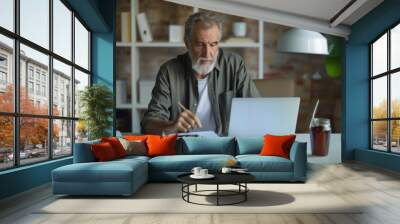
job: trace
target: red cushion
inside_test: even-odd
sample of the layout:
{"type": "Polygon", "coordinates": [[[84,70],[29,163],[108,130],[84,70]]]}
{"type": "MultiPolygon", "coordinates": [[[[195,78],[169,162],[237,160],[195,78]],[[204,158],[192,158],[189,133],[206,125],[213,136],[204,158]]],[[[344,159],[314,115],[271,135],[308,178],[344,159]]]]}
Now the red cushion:
{"type": "Polygon", "coordinates": [[[91,149],[97,161],[107,161],[112,160],[117,158],[117,157],[113,148],[111,144],[107,142],[103,142],[98,144],[93,144],[91,145],[91,149]]]}
{"type": "Polygon", "coordinates": [[[146,135],[126,135],[125,134],[124,139],[131,141],[139,140],[142,141],[146,141],[146,140],[148,136],[146,135]]]}
{"type": "Polygon", "coordinates": [[[117,158],[125,157],[126,155],[126,151],[123,147],[118,138],[114,137],[103,137],[101,140],[101,142],[109,142],[112,147],[114,151],[117,158]]]}
{"type": "Polygon", "coordinates": [[[292,145],[295,140],[296,136],[294,135],[277,136],[266,134],[264,137],[264,142],[263,147],[260,153],[260,155],[265,156],[278,156],[283,157],[289,159],[290,157],[290,149],[292,145]]]}
{"type": "Polygon", "coordinates": [[[170,155],[175,155],[176,153],[176,142],[177,136],[175,135],[166,136],[152,135],[148,135],[146,140],[148,151],[148,156],[155,157],[153,156],[170,155]]]}

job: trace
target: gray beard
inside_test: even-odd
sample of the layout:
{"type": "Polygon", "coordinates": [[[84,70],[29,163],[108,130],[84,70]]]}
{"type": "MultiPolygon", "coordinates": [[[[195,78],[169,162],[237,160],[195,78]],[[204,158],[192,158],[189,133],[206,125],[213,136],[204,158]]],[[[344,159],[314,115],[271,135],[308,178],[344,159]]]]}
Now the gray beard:
{"type": "Polygon", "coordinates": [[[203,65],[200,63],[200,59],[198,59],[195,61],[193,61],[193,58],[190,52],[189,53],[192,63],[192,68],[196,73],[204,75],[210,73],[214,68],[216,63],[217,57],[218,56],[216,56],[211,64],[207,65],[203,65]]]}

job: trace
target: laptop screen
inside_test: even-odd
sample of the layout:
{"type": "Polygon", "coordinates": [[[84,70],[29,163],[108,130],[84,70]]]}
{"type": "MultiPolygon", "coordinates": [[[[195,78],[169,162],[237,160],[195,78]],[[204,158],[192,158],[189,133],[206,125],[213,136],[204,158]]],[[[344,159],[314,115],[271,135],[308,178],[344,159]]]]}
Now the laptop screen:
{"type": "Polygon", "coordinates": [[[264,136],[265,134],[280,135],[295,134],[300,102],[300,97],[270,97],[266,98],[233,98],[230,117],[230,123],[228,131],[228,136],[245,137],[253,137],[264,136]]]}

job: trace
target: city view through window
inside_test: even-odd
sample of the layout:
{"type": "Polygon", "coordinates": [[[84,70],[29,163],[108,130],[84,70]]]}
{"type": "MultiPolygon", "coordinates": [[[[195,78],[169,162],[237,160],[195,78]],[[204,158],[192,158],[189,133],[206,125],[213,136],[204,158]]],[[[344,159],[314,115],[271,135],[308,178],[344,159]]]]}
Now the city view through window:
{"type": "Polygon", "coordinates": [[[397,25],[389,30],[370,45],[371,57],[371,103],[372,107],[371,122],[371,144],[373,149],[378,150],[396,153],[400,153],[400,67],[400,25],[397,25]]]}
{"type": "Polygon", "coordinates": [[[18,166],[72,155],[73,142],[87,139],[85,123],[78,120],[80,115],[79,94],[84,88],[90,84],[90,33],[70,8],[60,0],[20,0],[19,12],[20,16],[20,27],[15,28],[14,19],[14,0],[0,0],[0,170],[12,168],[18,166]],[[49,17],[49,10],[52,10],[52,18],[49,17]],[[19,34],[14,31],[19,30],[19,34]]]}

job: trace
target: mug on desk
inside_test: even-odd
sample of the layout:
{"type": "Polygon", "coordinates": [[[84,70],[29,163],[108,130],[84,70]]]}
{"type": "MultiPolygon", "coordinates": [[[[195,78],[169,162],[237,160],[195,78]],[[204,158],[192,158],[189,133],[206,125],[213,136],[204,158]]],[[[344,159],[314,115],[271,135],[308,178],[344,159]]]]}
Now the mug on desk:
{"type": "Polygon", "coordinates": [[[222,168],[221,172],[224,173],[229,173],[233,170],[229,167],[222,167],[222,168]]]}
{"type": "Polygon", "coordinates": [[[200,172],[200,176],[208,176],[208,169],[201,169],[200,172]]]}
{"type": "Polygon", "coordinates": [[[191,172],[195,175],[200,176],[201,174],[202,167],[195,167],[193,168],[192,168],[191,172]]]}
{"type": "Polygon", "coordinates": [[[314,118],[311,125],[310,129],[310,138],[311,144],[312,154],[316,156],[326,156],[329,152],[329,144],[331,132],[331,129],[330,120],[325,118],[314,118]]]}

